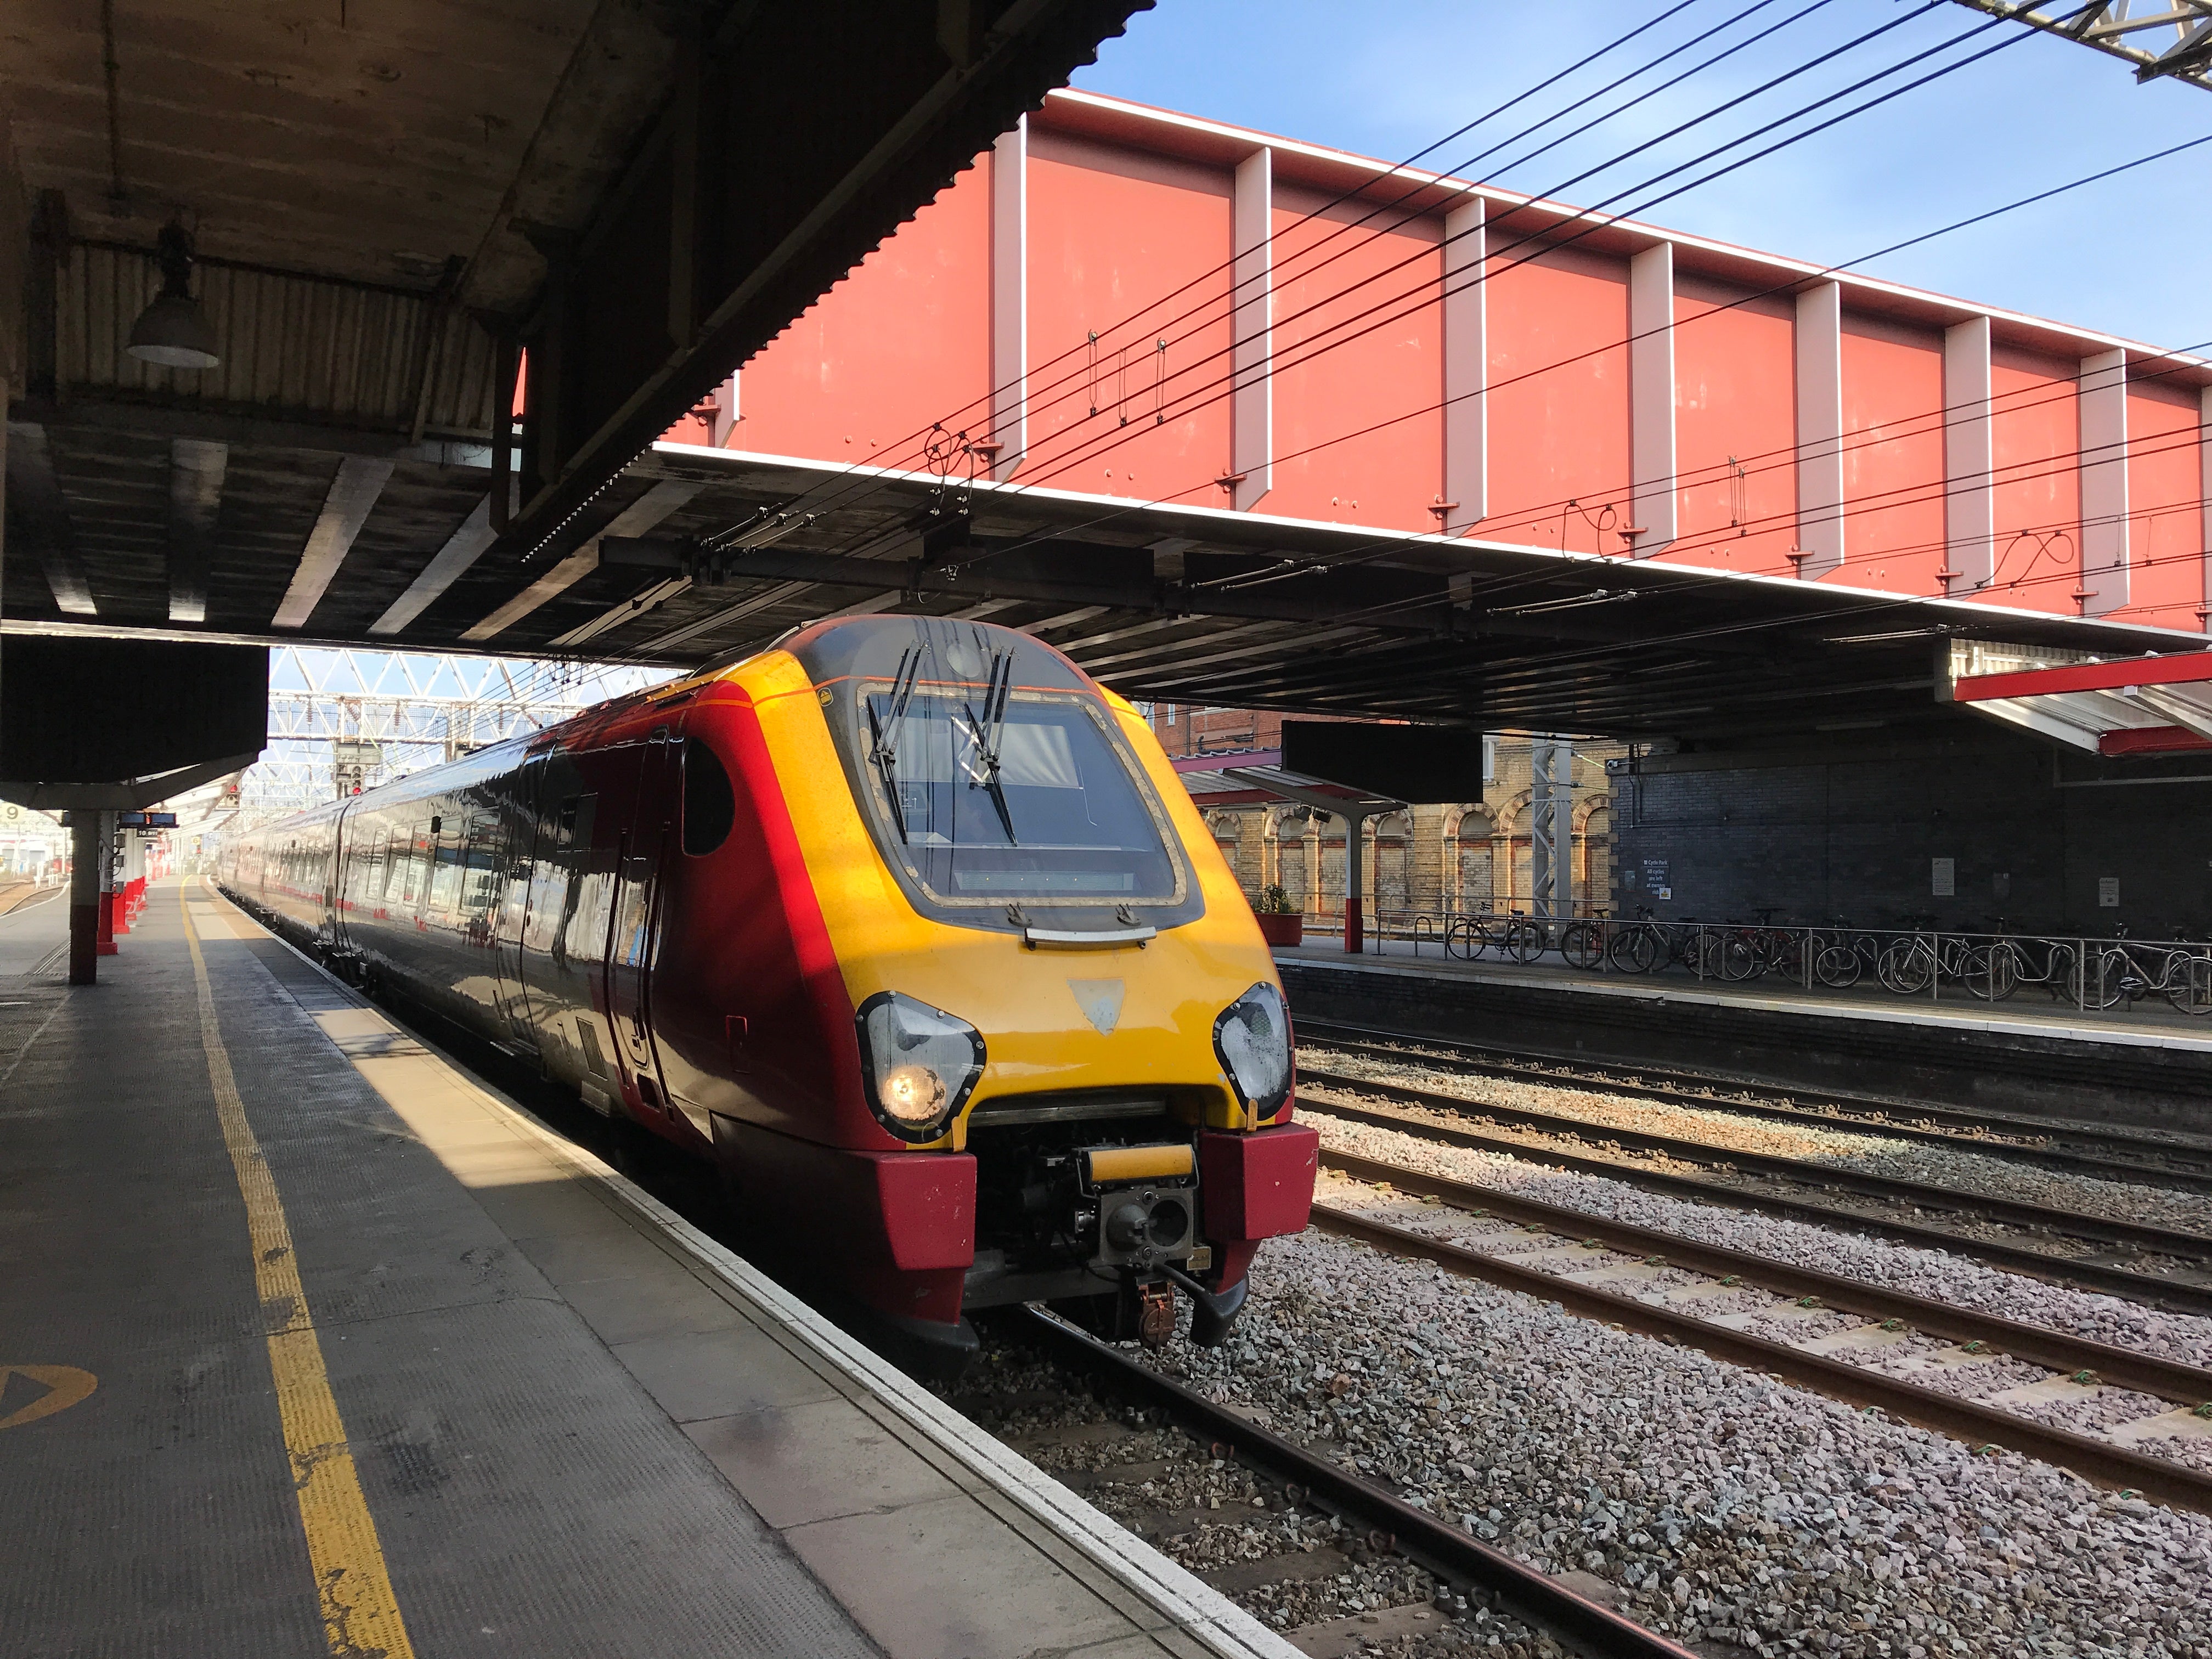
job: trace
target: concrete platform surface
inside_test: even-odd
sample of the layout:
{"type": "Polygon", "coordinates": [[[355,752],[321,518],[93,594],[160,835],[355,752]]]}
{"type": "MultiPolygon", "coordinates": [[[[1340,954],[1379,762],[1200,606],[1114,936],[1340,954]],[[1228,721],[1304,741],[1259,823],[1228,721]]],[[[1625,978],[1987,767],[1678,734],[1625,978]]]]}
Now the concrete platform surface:
{"type": "Polygon", "coordinates": [[[0,1645],[9,1656],[611,1656],[1008,1659],[1291,1654],[1279,1638],[988,1437],[736,1257],[424,1044],[199,884],[167,884],[92,988],[15,971],[0,989],[0,1510],[15,1518],[0,1561],[0,1645]]]}
{"type": "Polygon", "coordinates": [[[1580,969],[1554,960],[1528,963],[1449,958],[1437,943],[1419,949],[1402,940],[1370,941],[1366,953],[1349,956],[1334,942],[1275,950],[1276,960],[1353,971],[1411,973],[1444,978],[1687,1006],[1700,1005],[1820,1018],[1860,1020],[2129,1048],[2154,1048],[2212,1056],[2212,1016],[2201,1019],[2172,1009],[2161,997],[2103,1011],[2078,1009],[2067,1001],[2053,1001],[2041,986],[2022,986],[2011,998],[1995,1003],[1981,1000],[1957,985],[1942,986],[1940,995],[1898,996],[1869,981],[1844,990],[1811,989],[1766,976],[1737,983],[1692,977],[1678,969],[1651,975],[1580,969]]]}

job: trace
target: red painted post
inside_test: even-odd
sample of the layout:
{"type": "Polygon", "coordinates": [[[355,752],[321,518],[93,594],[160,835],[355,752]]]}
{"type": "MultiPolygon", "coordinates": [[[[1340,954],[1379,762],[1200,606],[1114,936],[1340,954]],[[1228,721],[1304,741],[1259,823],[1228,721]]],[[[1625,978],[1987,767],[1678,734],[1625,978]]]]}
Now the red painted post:
{"type": "Polygon", "coordinates": [[[114,819],[112,811],[101,811],[96,815],[99,839],[95,857],[99,879],[97,955],[106,956],[118,953],[114,936],[115,895],[114,866],[114,819]]]}

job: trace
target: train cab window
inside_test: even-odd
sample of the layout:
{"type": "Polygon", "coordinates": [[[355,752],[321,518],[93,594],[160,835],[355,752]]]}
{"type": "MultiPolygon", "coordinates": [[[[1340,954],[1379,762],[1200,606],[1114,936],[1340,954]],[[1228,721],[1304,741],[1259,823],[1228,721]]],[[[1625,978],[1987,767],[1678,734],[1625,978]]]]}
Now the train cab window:
{"type": "Polygon", "coordinates": [[[733,790],[728,774],[714,751],[698,738],[684,739],[682,822],[682,844],[684,854],[696,856],[712,853],[723,843],[733,826],[735,810],[733,790]]]}
{"type": "Polygon", "coordinates": [[[968,699],[870,688],[860,709],[863,787],[872,800],[878,842],[939,903],[988,907],[1018,901],[1083,904],[1180,902],[1186,873],[1170,849],[1166,823],[1092,698],[1018,691],[989,719],[968,699]]]}

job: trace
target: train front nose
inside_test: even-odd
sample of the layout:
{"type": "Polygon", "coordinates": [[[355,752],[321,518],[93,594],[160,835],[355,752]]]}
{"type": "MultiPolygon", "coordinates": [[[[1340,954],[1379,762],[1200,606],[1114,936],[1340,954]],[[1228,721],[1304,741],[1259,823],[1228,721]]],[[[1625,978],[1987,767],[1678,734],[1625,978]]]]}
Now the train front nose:
{"type": "MultiPolygon", "coordinates": [[[[953,1209],[973,1242],[957,1295],[961,1309],[1032,1300],[1133,1308],[1150,1336],[1180,1284],[1224,1325],[1258,1238],[1303,1226],[1312,1179],[1311,1133],[1289,1123],[1291,1066],[1288,1014],[1249,912],[1142,724],[1048,646],[1001,629],[933,618],[866,618],[826,625],[793,641],[843,775],[822,789],[823,854],[812,857],[856,1026],[866,1118],[842,1103],[844,1125],[876,1146],[864,1155],[881,1169],[889,1255],[897,1263],[941,1257],[920,1241],[954,1237],[953,1209]],[[1295,1217],[1253,1196],[1268,1182],[1299,1197],[1295,1217]],[[926,1173],[930,1161],[965,1170],[965,1188],[926,1173]],[[902,1182],[933,1194],[932,1207],[898,1200],[902,1182]]],[[[885,1286],[944,1316],[945,1269],[885,1286]]]]}

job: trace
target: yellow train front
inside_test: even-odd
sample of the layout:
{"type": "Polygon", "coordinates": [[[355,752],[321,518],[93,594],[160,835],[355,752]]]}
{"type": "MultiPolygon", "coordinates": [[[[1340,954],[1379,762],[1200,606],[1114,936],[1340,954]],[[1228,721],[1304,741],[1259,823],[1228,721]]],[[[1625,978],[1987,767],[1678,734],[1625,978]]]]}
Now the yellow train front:
{"type": "Polygon", "coordinates": [[[1025,635],[969,623],[870,617],[817,625],[698,687],[684,729],[727,763],[737,819],[724,859],[688,860],[654,977],[654,1028],[672,1051],[693,1037],[691,1064],[672,1058],[667,1085],[715,1145],[751,1231],[787,1243],[884,1322],[955,1358],[974,1342],[963,1310],[1020,1301],[1047,1300],[1115,1334],[1166,1340],[1180,1291],[1194,1304],[1194,1337],[1218,1341],[1240,1304],[1258,1242],[1305,1226],[1316,1164],[1316,1136],[1292,1122],[1292,1036],[1277,977],[1246,902],[1146,726],[1056,651],[1025,635]],[[730,1067],[702,1051],[720,1014],[730,1067]],[[774,905],[757,878],[774,871],[774,905]]]}
{"type": "Polygon", "coordinates": [[[1318,1143],[1291,1115],[1292,1048],[1286,1007],[1252,914],[1145,725],[1052,647],[1003,629],[921,617],[861,617],[814,625],[769,649],[228,842],[218,860],[223,884],[343,973],[467,1025],[632,1132],[646,1129],[720,1164],[748,1243],[945,1364],[973,1349],[967,1309],[1048,1300],[1103,1331],[1165,1340],[1181,1294],[1194,1303],[1194,1337],[1218,1341],[1236,1314],[1258,1242],[1306,1225],[1318,1143]]]}

